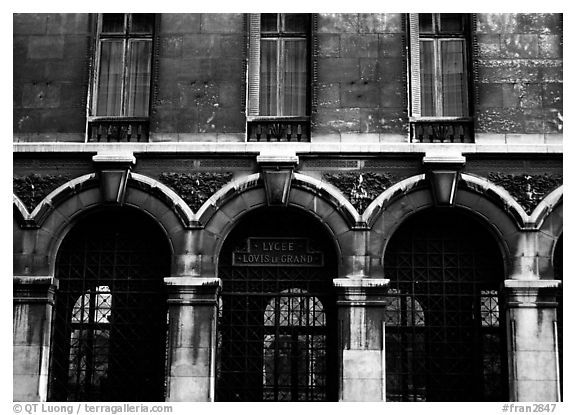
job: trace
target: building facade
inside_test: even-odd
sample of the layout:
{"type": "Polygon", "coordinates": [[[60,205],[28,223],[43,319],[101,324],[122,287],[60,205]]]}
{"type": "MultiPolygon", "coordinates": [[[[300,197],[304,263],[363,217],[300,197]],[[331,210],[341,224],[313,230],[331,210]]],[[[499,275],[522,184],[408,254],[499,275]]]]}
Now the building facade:
{"type": "Polygon", "coordinates": [[[562,388],[562,239],[563,223],[562,104],[562,15],[558,14],[14,14],[13,248],[14,262],[14,400],[31,401],[361,401],[560,401],[562,388]]]}

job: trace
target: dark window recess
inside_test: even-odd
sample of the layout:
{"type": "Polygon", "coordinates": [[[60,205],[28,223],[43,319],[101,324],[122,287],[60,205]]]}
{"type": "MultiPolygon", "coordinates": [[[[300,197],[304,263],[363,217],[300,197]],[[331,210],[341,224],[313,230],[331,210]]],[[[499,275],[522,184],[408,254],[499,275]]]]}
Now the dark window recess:
{"type": "Polygon", "coordinates": [[[507,389],[506,350],[504,314],[499,290],[503,279],[503,262],[495,241],[483,227],[462,214],[455,212],[430,211],[414,217],[400,227],[391,240],[385,256],[386,275],[391,279],[385,315],[386,333],[386,389],[387,401],[508,401],[507,389]]]}
{"type": "Polygon", "coordinates": [[[163,282],[163,276],[169,275],[170,257],[168,247],[161,243],[165,238],[160,230],[143,215],[133,211],[114,210],[114,212],[95,214],[75,227],[64,240],[56,261],[56,275],[60,284],[56,297],[49,383],[49,399],[53,401],[163,401],[164,396],[167,313],[163,282]]]}

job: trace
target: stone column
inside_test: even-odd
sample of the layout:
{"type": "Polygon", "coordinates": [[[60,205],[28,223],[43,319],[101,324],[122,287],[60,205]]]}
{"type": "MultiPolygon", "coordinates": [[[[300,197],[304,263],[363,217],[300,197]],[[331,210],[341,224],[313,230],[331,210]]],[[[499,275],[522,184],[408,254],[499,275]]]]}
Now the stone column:
{"type": "Polygon", "coordinates": [[[218,295],[220,287],[220,279],[216,278],[184,277],[171,277],[164,280],[167,287],[169,315],[168,350],[167,363],[168,370],[167,379],[167,393],[166,400],[172,402],[181,401],[214,401],[216,334],[218,295]]]}
{"type": "Polygon", "coordinates": [[[385,371],[385,336],[384,328],[385,296],[389,280],[365,278],[356,279],[348,278],[333,279],[338,297],[337,301],[338,311],[340,348],[340,384],[339,401],[384,401],[386,395],[385,386],[386,382],[385,371]]]}
{"type": "Polygon", "coordinates": [[[57,287],[57,280],[49,276],[14,276],[13,281],[13,397],[14,401],[46,401],[48,390],[48,375],[50,351],[50,339],[55,291],[57,287]]]}
{"type": "Polygon", "coordinates": [[[560,281],[556,280],[506,280],[504,285],[507,296],[506,317],[507,322],[509,375],[510,381],[510,401],[520,401],[552,402],[560,400],[558,348],[558,341],[556,319],[556,292],[560,285],[560,281]]]}

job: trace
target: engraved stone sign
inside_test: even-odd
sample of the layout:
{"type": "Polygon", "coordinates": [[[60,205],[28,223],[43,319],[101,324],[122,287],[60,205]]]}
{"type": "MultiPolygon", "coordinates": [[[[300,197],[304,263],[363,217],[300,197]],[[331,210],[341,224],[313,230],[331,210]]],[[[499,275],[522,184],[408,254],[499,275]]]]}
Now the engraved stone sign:
{"type": "Polygon", "coordinates": [[[312,251],[309,246],[309,239],[305,238],[277,238],[261,237],[259,238],[247,238],[247,251],[234,251],[232,261],[233,266],[280,266],[303,267],[322,267],[324,264],[323,252],[312,251]]]}

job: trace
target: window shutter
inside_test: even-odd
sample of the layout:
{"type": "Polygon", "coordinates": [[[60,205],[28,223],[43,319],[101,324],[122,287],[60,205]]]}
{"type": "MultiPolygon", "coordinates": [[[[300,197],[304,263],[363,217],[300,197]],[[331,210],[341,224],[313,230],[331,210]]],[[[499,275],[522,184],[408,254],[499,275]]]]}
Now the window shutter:
{"type": "Polygon", "coordinates": [[[259,115],[259,96],[260,74],[260,14],[250,14],[249,19],[248,72],[248,101],[247,116],[255,116],[259,115]]]}
{"type": "Polygon", "coordinates": [[[159,92],[160,59],[160,26],[161,14],[155,14],[154,19],[152,48],[151,81],[151,94],[149,106],[149,118],[153,117],[157,104],[159,92]]]}
{"type": "Polygon", "coordinates": [[[409,15],[409,32],[410,44],[409,42],[410,51],[409,55],[410,59],[410,77],[411,99],[411,115],[414,117],[421,117],[421,95],[420,72],[420,54],[419,31],[419,16],[416,12],[409,15]]]}
{"type": "Polygon", "coordinates": [[[242,47],[243,51],[242,60],[242,71],[243,75],[241,89],[241,112],[246,115],[247,111],[247,94],[248,72],[248,47],[250,39],[249,26],[249,15],[244,13],[243,18],[243,42],[242,47]]]}
{"type": "Polygon", "coordinates": [[[318,61],[319,51],[318,28],[318,14],[312,14],[311,33],[310,32],[311,40],[311,82],[311,95],[310,99],[311,105],[311,113],[316,113],[318,105],[318,61]]]}
{"type": "Polygon", "coordinates": [[[478,100],[479,98],[478,87],[479,83],[478,60],[480,55],[479,52],[479,47],[477,31],[477,14],[470,14],[470,21],[469,34],[471,37],[471,66],[472,70],[471,83],[471,87],[470,89],[473,93],[473,100],[471,100],[475,105],[470,107],[468,115],[472,115],[475,107],[477,108],[479,104],[478,100]]]}

